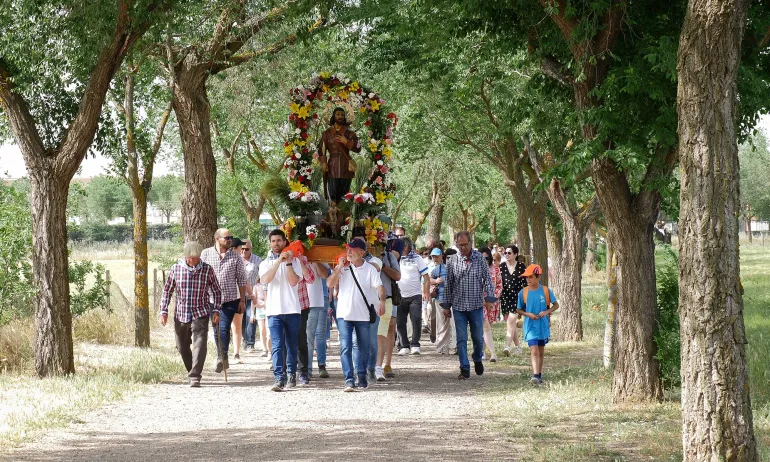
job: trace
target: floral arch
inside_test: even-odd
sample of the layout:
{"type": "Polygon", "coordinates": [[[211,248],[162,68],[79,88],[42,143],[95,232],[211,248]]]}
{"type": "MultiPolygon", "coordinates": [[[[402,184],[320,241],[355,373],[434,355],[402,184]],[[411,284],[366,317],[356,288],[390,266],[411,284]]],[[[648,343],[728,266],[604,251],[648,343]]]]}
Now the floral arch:
{"type": "MultiPolygon", "coordinates": [[[[287,140],[284,144],[285,159],[283,167],[287,169],[288,197],[289,210],[300,211],[307,215],[320,213],[321,193],[312,190],[313,171],[318,167],[319,152],[312,142],[317,142],[311,134],[323,132],[334,107],[340,106],[345,107],[349,123],[353,117],[360,117],[364,120],[362,130],[366,130],[366,136],[358,136],[362,149],[360,153],[371,161],[371,167],[365,182],[358,190],[347,194],[343,206],[361,226],[366,228],[367,237],[371,244],[383,240],[388,226],[377,218],[386,208],[395,191],[395,187],[389,178],[390,164],[393,154],[393,132],[399,120],[394,112],[386,112],[386,101],[374,92],[342,74],[323,72],[312,76],[307,86],[299,86],[290,90],[291,105],[288,120],[291,129],[287,140]]],[[[298,237],[306,237],[310,245],[319,232],[313,223],[304,231],[299,223],[291,219],[283,225],[288,234],[298,230],[298,237]]],[[[342,231],[350,229],[347,221],[342,231]]]]}

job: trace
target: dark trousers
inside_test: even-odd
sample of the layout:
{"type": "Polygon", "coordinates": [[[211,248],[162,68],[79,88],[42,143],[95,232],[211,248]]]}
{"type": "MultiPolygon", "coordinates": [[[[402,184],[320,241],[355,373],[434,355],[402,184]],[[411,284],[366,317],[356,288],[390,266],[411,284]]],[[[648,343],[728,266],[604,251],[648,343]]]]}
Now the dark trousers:
{"type": "MultiPolygon", "coordinates": [[[[297,347],[298,355],[297,367],[299,370],[300,374],[308,374],[309,354],[307,339],[307,331],[306,333],[308,319],[310,311],[311,310],[307,309],[301,311],[301,317],[299,330],[297,338],[298,338],[298,343],[297,347]]],[[[286,367],[286,361],[287,347],[284,350],[284,367],[286,367]]]]}
{"type": "Polygon", "coordinates": [[[242,330],[245,347],[250,348],[254,348],[256,339],[257,323],[252,321],[251,299],[247,298],[245,312],[242,319],[242,330]]]}
{"type": "Polygon", "coordinates": [[[182,357],[186,369],[190,379],[200,380],[207,353],[207,340],[209,321],[209,316],[192,320],[190,323],[183,323],[176,319],[174,321],[176,343],[177,349],[182,357]]]}
{"type": "Polygon", "coordinates": [[[404,297],[398,308],[397,315],[397,331],[399,348],[420,347],[420,342],[422,322],[422,295],[418,295],[411,297],[404,297]],[[407,317],[411,317],[412,329],[412,338],[410,343],[408,336],[407,323],[407,317]]]}
{"type": "Polygon", "coordinates": [[[227,358],[229,349],[231,330],[231,325],[235,314],[237,314],[238,309],[239,299],[234,300],[223,303],[220,310],[220,320],[218,328],[219,341],[217,341],[217,356],[220,361],[222,357],[227,358]],[[220,351],[220,344],[223,351],[220,351]]]}
{"type": "Polygon", "coordinates": [[[331,201],[338,202],[342,200],[343,196],[349,192],[352,181],[352,178],[329,178],[327,181],[327,191],[331,201]]]}

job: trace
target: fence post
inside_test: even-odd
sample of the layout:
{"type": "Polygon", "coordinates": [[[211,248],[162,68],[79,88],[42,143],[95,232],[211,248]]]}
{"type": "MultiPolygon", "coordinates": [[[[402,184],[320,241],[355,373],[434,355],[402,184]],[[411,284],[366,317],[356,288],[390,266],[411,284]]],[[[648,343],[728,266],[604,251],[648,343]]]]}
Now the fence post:
{"type": "Polygon", "coordinates": [[[111,311],[111,285],[110,270],[106,270],[106,275],[107,295],[107,304],[106,308],[107,310],[107,314],[109,315],[111,311]]]}

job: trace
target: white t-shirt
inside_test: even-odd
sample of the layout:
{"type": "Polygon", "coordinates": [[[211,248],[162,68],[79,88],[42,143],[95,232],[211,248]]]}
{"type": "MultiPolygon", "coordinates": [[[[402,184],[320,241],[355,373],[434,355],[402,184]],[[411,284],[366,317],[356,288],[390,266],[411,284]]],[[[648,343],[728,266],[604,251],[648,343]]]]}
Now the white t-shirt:
{"type": "Polygon", "coordinates": [[[428,269],[424,261],[419,255],[413,254],[402,256],[400,263],[401,279],[397,282],[402,295],[402,297],[413,297],[422,294],[422,276],[427,273],[428,269]]]}
{"type": "MultiPolygon", "coordinates": [[[[306,284],[309,298],[309,306],[316,308],[325,306],[325,300],[323,290],[323,285],[321,276],[314,269],[314,263],[309,265],[315,274],[315,281],[311,284],[306,284]]],[[[327,264],[317,263],[318,266],[328,268],[327,264]]]]}
{"type": "MultiPolygon", "coordinates": [[[[297,286],[291,286],[287,277],[287,271],[291,269],[282,261],[271,283],[267,283],[266,316],[272,316],[284,314],[300,314],[301,310],[299,299],[297,286]]],[[[276,264],[276,259],[267,259],[260,263],[259,271],[260,279],[276,264]]],[[[302,268],[300,262],[297,258],[293,258],[291,262],[291,268],[301,279],[303,277],[302,268]]]]}
{"type": "MultiPolygon", "coordinates": [[[[369,311],[359,290],[351,274],[351,270],[354,266],[352,264],[341,271],[339,282],[339,290],[336,313],[337,317],[345,319],[347,321],[369,321],[369,311]]],[[[356,277],[364,293],[369,304],[373,304],[376,310],[378,306],[379,299],[377,288],[382,286],[380,275],[373,266],[364,262],[361,266],[354,269],[356,277]]]]}

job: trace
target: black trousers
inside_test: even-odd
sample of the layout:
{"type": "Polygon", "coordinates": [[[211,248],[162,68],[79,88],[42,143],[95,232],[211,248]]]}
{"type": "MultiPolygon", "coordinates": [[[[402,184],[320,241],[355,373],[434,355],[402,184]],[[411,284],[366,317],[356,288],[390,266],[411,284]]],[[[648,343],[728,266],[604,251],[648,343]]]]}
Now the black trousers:
{"type": "Polygon", "coordinates": [[[422,322],[422,294],[411,297],[404,297],[397,311],[397,325],[398,343],[400,348],[420,347],[420,343],[422,322]],[[412,335],[411,342],[408,336],[407,321],[411,317],[412,327],[412,335]]]}
{"type": "MultiPolygon", "coordinates": [[[[310,309],[301,310],[301,320],[298,335],[298,361],[297,368],[301,374],[308,374],[308,366],[309,362],[313,358],[308,358],[309,354],[307,335],[307,323],[310,311],[310,309]]],[[[284,348],[284,356],[283,360],[284,364],[284,370],[286,370],[286,358],[287,348],[284,348]]]]}
{"type": "Polygon", "coordinates": [[[350,187],[352,182],[352,178],[328,178],[327,183],[327,190],[330,200],[336,202],[340,202],[345,194],[346,194],[350,191],[350,187]]]}

